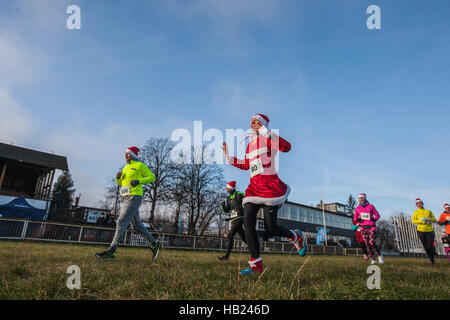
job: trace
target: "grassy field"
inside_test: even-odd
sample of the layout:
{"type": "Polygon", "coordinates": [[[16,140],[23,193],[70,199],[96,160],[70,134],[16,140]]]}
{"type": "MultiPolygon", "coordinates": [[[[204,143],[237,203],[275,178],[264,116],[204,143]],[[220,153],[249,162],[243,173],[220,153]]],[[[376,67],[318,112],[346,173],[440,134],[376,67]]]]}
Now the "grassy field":
{"type": "Polygon", "coordinates": [[[247,253],[234,252],[228,261],[222,262],[217,259],[219,253],[170,250],[163,250],[156,261],[152,261],[150,251],[143,248],[118,248],[115,261],[100,261],[93,255],[105,248],[96,246],[29,242],[0,241],[0,299],[446,299],[450,299],[449,284],[450,263],[441,259],[432,268],[426,259],[386,258],[386,264],[381,266],[381,289],[369,290],[365,284],[370,275],[366,273],[368,264],[359,257],[315,256],[300,257],[296,254],[288,255],[263,255],[265,271],[261,276],[239,276],[238,271],[245,266],[248,259],[247,253]],[[78,265],[81,270],[81,290],[70,290],[66,288],[66,281],[69,276],[66,272],[68,265],[78,265]]]}

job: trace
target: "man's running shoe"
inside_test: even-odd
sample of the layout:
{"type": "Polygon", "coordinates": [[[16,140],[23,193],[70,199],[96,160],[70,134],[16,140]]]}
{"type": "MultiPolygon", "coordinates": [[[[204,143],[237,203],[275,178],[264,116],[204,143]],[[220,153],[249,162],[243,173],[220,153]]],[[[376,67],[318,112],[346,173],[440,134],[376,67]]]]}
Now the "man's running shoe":
{"type": "Polygon", "coordinates": [[[156,259],[159,253],[161,247],[161,243],[159,241],[155,240],[150,247],[153,254],[153,259],[156,259]]]}
{"type": "Polygon", "coordinates": [[[307,251],[307,244],[304,240],[302,236],[302,232],[298,229],[296,229],[292,231],[295,235],[293,238],[288,239],[289,241],[295,245],[297,251],[300,256],[305,256],[307,251]]]}
{"type": "Polygon", "coordinates": [[[367,256],[368,255],[364,255],[364,258],[363,258],[366,263],[368,260],[369,260],[367,256]]]}
{"type": "Polygon", "coordinates": [[[229,258],[229,257],[225,255],[223,256],[219,256],[218,259],[222,261],[224,260],[228,260],[229,258]]]}
{"type": "Polygon", "coordinates": [[[242,275],[250,275],[257,272],[259,273],[263,273],[262,260],[259,256],[259,258],[251,259],[252,260],[248,261],[249,265],[246,269],[241,270],[240,273],[242,275]]]}
{"type": "Polygon", "coordinates": [[[380,255],[379,257],[378,255],[378,260],[379,264],[384,264],[384,260],[382,255],[380,255]]]}
{"type": "Polygon", "coordinates": [[[377,264],[376,260],[372,260],[371,263],[371,265],[373,265],[377,264]]]}
{"type": "Polygon", "coordinates": [[[115,256],[116,255],[112,252],[108,250],[105,251],[100,253],[96,253],[95,256],[101,260],[114,260],[115,256]]]}

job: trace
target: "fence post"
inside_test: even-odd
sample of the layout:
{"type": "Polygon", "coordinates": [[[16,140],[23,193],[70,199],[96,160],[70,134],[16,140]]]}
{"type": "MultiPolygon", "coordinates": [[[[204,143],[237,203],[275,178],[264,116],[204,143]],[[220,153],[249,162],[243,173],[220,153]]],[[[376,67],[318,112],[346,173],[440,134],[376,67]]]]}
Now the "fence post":
{"type": "Polygon", "coordinates": [[[220,246],[220,250],[223,250],[223,238],[221,238],[220,246]]]}
{"type": "Polygon", "coordinates": [[[334,254],[337,255],[337,247],[334,247],[334,254]]]}
{"type": "Polygon", "coordinates": [[[195,249],[196,237],[195,235],[193,238],[193,249],[195,249]]]}
{"type": "Polygon", "coordinates": [[[27,220],[23,222],[25,223],[24,224],[22,230],[21,236],[21,240],[25,239],[28,227],[28,225],[29,221],[27,220]]]}
{"type": "Polygon", "coordinates": [[[83,226],[81,226],[80,230],[79,239],[78,237],[78,242],[81,242],[81,240],[84,228],[83,230],[83,226]]]}
{"type": "MultiPolygon", "coordinates": [[[[128,244],[127,243],[127,237],[129,232],[127,229],[125,234],[124,241],[124,245],[128,244]]],[[[129,243],[131,244],[131,236],[130,239],[129,243]]]]}
{"type": "Polygon", "coordinates": [[[165,234],[163,232],[162,235],[162,247],[166,246],[164,244],[165,240],[164,242],[165,238],[165,234]]]}

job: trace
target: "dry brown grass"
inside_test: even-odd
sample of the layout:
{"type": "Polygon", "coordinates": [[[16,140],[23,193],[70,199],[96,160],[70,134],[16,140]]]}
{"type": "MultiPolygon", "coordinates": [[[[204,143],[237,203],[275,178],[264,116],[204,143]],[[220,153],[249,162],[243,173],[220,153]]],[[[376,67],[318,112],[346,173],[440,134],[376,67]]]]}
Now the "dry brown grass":
{"type": "Polygon", "coordinates": [[[239,269],[245,267],[248,259],[248,253],[234,252],[228,261],[219,261],[217,257],[219,253],[193,251],[163,250],[157,260],[152,261],[150,250],[142,248],[118,248],[115,261],[99,261],[94,254],[105,249],[97,246],[28,242],[0,241],[0,299],[219,299],[450,299],[448,276],[450,269],[450,263],[440,259],[435,267],[431,267],[425,259],[386,258],[386,264],[381,266],[381,290],[369,290],[366,286],[366,281],[369,276],[366,272],[367,266],[360,257],[312,256],[300,257],[294,253],[290,255],[262,255],[266,271],[260,276],[242,276],[238,274],[239,269]],[[81,268],[82,290],[68,290],[65,284],[68,277],[66,270],[69,265],[77,265],[81,268]]]}

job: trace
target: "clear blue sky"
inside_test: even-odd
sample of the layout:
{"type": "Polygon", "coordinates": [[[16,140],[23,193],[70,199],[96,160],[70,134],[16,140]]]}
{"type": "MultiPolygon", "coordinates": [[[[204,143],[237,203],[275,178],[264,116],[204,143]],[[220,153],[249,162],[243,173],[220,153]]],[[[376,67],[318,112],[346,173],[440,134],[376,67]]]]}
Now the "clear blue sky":
{"type": "MultiPolygon", "coordinates": [[[[439,215],[443,202],[450,202],[449,169],[450,111],[449,107],[450,85],[450,2],[446,1],[337,1],[214,1],[132,0],[110,1],[2,0],[0,7],[0,141],[66,155],[83,205],[93,205],[100,199],[107,181],[123,163],[123,151],[131,145],[141,146],[150,136],[169,136],[175,128],[192,129],[194,120],[203,120],[203,128],[247,128],[252,113],[269,114],[271,127],[279,129],[282,136],[293,144],[292,152],[280,156],[280,177],[292,187],[291,201],[317,205],[322,189],[327,202],[345,202],[349,194],[365,193],[385,218],[395,210],[414,211],[414,198],[422,197],[426,206],[439,215]],[[71,3],[81,7],[81,30],[68,30],[66,9],[71,3]],[[366,9],[371,3],[381,7],[381,30],[368,30],[366,9]]],[[[239,189],[245,189],[249,179],[249,173],[225,166],[226,180],[237,180],[239,189]]]]}

